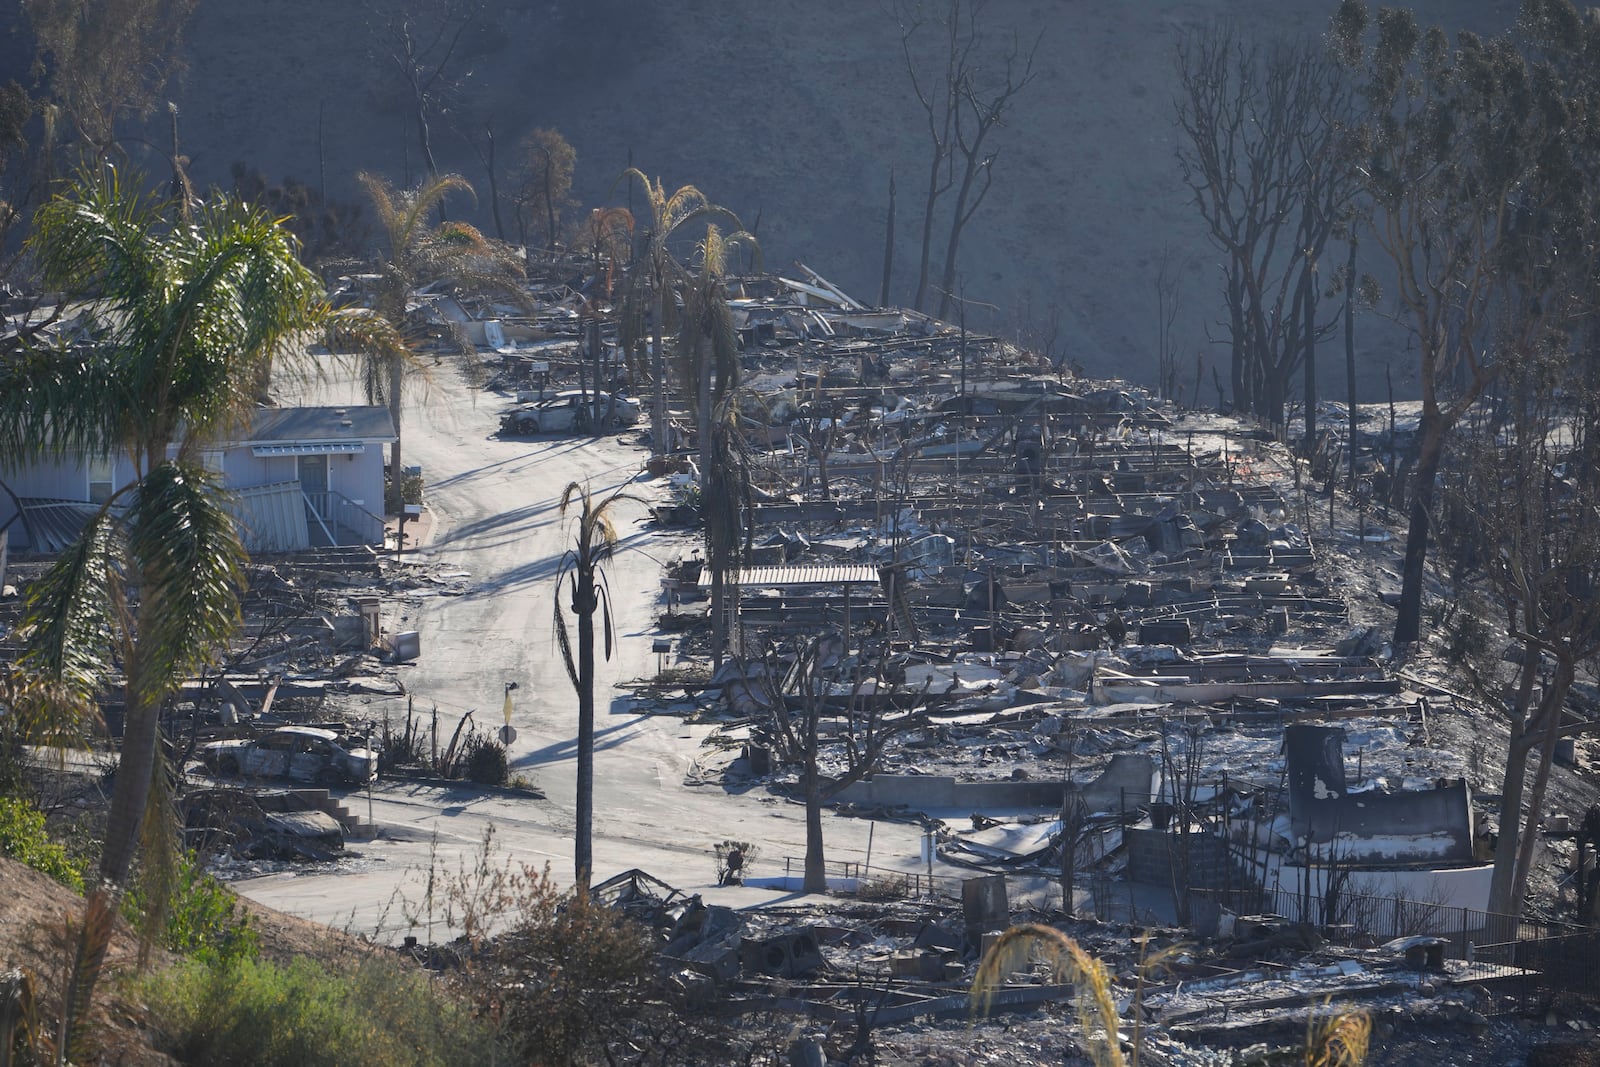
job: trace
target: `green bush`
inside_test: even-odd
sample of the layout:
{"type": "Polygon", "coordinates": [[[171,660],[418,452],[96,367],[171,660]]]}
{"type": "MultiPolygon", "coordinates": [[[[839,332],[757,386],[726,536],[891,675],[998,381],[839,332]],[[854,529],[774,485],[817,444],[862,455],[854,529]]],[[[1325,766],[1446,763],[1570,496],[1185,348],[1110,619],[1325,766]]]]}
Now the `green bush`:
{"type": "Polygon", "coordinates": [[[475,732],[467,738],[463,747],[462,774],[468,780],[479,784],[504,785],[508,781],[509,773],[506,746],[493,737],[475,732]]]}
{"type": "Polygon", "coordinates": [[[0,852],[48,876],[80,893],[84,890],[83,876],[71,862],[65,849],[51,840],[46,831],[45,816],[25,800],[15,797],[0,797],[0,852]]]}
{"type": "Polygon", "coordinates": [[[492,1030],[461,1004],[441,994],[426,975],[392,958],[371,956],[336,972],[304,957],[282,966],[264,961],[236,960],[228,964],[193,960],[141,981],[138,987],[166,1051],[184,1063],[224,1063],[239,1067],[346,1067],[406,1065],[482,1065],[501,1061],[492,1030]]]}
{"type": "MultiPolygon", "coordinates": [[[[191,851],[182,855],[169,888],[166,920],[159,939],[170,952],[226,964],[236,959],[255,959],[259,949],[259,936],[234,892],[204,870],[196,854],[191,851]]],[[[138,923],[145,910],[145,890],[141,884],[130,890],[124,900],[124,911],[130,921],[138,923]]]]}

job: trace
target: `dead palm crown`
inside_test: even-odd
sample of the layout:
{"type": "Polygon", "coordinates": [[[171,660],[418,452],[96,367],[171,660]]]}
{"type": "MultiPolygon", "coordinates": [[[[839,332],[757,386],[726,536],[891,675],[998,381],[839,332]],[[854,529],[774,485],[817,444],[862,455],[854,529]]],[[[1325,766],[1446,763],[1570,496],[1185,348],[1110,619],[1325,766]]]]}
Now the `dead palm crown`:
{"type": "MultiPolygon", "coordinates": [[[[396,436],[390,455],[390,507],[398,507],[402,476],[402,395],[405,370],[416,362],[414,354],[430,337],[411,304],[411,294],[420,286],[446,277],[460,290],[488,293],[523,305],[529,300],[523,291],[524,271],[505,248],[486,238],[472,226],[459,222],[432,223],[429,216],[452,191],[472,195],[472,186],[460,175],[444,174],[424,180],[416,189],[398,190],[383,178],[364,172],[357,176],[367,193],[385,234],[387,254],[378,256],[375,265],[379,277],[373,308],[405,340],[405,347],[374,355],[365,362],[364,373],[368,401],[388,404],[396,436]]],[[[456,339],[457,349],[469,354],[472,348],[461,338],[456,339]]]]}
{"type": "MultiPolygon", "coordinates": [[[[630,168],[618,178],[618,183],[637,181],[645,192],[645,209],[634,222],[639,246],[624,291],[619,325],[623,349],[632,354],[649,338],[650,358],[649,374],[653,384],[651,415],[652,456],[659,458],[667,452],[665,334],[678,324],[680,292],[691,283],[691,274],[673,251],[673,247],[692,241],[699,224],[726,226],[729,234],[721,239],[721,246],[754,248],[755,241],[732,211],[714,204],[696,187],[688,184],[669,194],[660,180],[653,181],[636,168],[630,168]]],[[[718,275],[723,269],[719,253],[715,263],[718,275]]]]}
{"type": "Polygon", "coordinates": [[[555,637],[567,672],[578,697],[577,775],[576,820],[574,855],[576,883],[580,891],[587,889],[592,871],[592,850],[595,668],[595,617],[600,616],[604,658],[611,659],[615,638],[608,585],[602,566],[613,557],[619,538],[614,520],[615,508],[620,502],[640,499],[618,490],[597,501],[588,487],[572,481],[563,492],[559,507],[564,517],[575,502],[579,505],[575,544],[563,554],[557,575],[557,591],[553,609],[555,637]],[[567,611],[576,619],[576,651],[569,630],[567,611]]]}

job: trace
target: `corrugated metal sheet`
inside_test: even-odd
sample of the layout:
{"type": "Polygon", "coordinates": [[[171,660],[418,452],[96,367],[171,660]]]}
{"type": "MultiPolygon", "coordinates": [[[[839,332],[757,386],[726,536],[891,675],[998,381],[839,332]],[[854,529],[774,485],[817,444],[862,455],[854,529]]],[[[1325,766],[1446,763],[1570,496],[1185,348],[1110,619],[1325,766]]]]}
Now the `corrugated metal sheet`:
{"type": "MultiPolygon", "coordinates": [[[[737,583],[746,588],[812,585],[878,585],[879,579],[877,567],[864,565],[802,565],[798,566],[772,566],[747,568],[740,572],[737,583]]],[[[699,585],[708,589],[711,583],[711,571],[707,568],[702,571],[699,585]]]]}
{"type": "Polygon", "coordinates": [[[235,517],[239,524],[246,549],[252,552],[289,552],[305,550],[310,547],[310,541],[305,502],[300,483],[294,481],[267,484],[234,491],[235,517]]]}
{"type": "Polygon", "coordinates": [[[87,502],[54,500],[23,497],[21,501],[23,525],[32,551],[49,554],[62,552],[77,540],[86,525],[100,510],[100,505],[87,502]]]}

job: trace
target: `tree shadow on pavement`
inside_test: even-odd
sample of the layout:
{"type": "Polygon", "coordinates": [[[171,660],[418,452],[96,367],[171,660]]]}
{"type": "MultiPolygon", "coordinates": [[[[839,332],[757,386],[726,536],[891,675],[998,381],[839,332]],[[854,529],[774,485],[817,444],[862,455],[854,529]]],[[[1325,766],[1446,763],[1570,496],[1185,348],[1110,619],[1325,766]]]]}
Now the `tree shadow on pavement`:
{"type": "MultiPolygon", "coordinates": [[[[518,768],[576,758],[576,737],[561,740],[518,757],[514,762],[518,768]]],[[[626,722],[618,723],[595,731],[595,748],[597,752],[617,747],[628,740],[627,731],[643,722],[651,716],[640,714],[626,722]]]]}

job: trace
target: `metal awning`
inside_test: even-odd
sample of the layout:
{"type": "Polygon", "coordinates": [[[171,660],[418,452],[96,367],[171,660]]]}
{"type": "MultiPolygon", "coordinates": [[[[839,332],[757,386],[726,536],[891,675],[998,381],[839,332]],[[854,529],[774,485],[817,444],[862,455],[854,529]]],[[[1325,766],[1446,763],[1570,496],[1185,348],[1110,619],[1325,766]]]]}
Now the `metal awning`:
{"type": "MultiPolygon", "coordinates": [[[[796,566],[767,566],[741,569],[736,580],[743,588],[819,585],[841,586],[846,585],[879,585],[878,567],[864,565],[800,565],[796,566]]],[[[698,585],[707,588],[711,585],[711,571],[708,567],[702,570],[698,585]]]]}
{"type": "Polygon", "coordinates": [[[285,444],[258,445],[252,446],[252,454],[257,457],[325,455],[336,454],[359,454],[365,452],[367,445],[363,442],[332,441],[285,444]]]}

